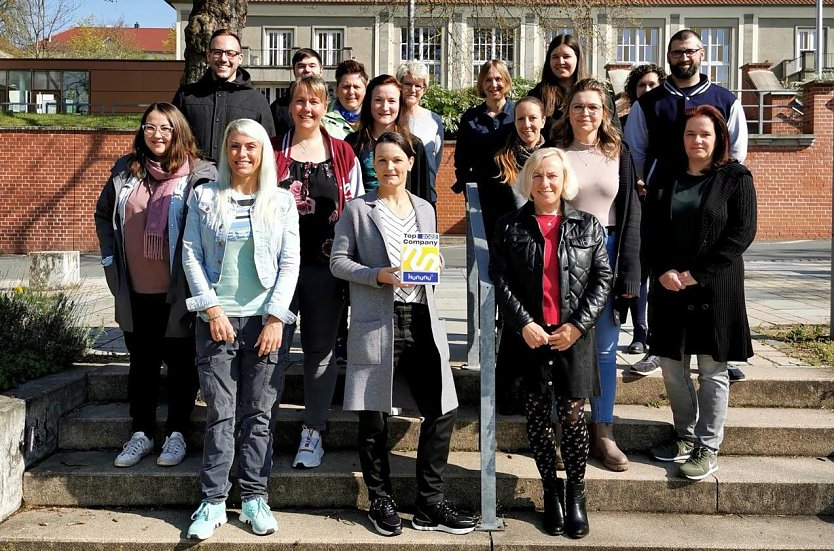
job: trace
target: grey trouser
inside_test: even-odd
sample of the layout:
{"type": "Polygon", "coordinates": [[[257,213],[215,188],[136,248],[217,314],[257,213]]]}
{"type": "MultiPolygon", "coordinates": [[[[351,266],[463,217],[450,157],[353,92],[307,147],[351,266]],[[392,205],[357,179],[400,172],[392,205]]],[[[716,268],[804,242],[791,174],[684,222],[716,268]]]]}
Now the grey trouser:
{"type": "Polygon", "coordinates": [[[203,500],[222,502],[227,499],[231,486],[229,475],[235,454],[235,415],[237,410],[240,422],[238,453],[238,475],[242,500],[266,496],[268,478],[272,469],[272,435],[269,429],[272,405],[278,401],[283,390],[285,363],[277,361],[280,355],[276,352],[266,356],[258,356],[255,343],[263,327],[262,316],[240,318],[228,318],[237,335],[233,343],[212,341],[207,322],[198,319],[196,328],[197,362],[201,390],[207,406],[206,432],[203,455],[203,466],[200,473],[203,500]]]}
{"type": "Polygon", "coordinates": [[[709,355],[697,355],[698,376],[699,386],[696,393],[690,373],[690,355],[684,355],[681,361],[660,356],[660,362],[666,391],[672,410],[675,429],[678,437],[717,452],[723,440],[725,419],[727,412],[729,396],[729,378],[727,370],[727,362],[717,362],[709,355]]]}
{"type": "MultiPolygon", "coordinates": [[[[301,342],[303,353],[304,375],[304,398],[305,402],[304,423],[307,427],[323,431],[326,427],[327,413],[331,405],[337,380],[338,369],[333,352],[343,309],[346,305],[345,282],[334,277],[327,266],[311,265],[303,265],[300,270],[299,278],[290,309],[295,313],[300,313],[301,323],[301,342]]],[[[282,362],[286,365],[293,336],[296,325],[285,325],[281,351],[282,362]]]]}

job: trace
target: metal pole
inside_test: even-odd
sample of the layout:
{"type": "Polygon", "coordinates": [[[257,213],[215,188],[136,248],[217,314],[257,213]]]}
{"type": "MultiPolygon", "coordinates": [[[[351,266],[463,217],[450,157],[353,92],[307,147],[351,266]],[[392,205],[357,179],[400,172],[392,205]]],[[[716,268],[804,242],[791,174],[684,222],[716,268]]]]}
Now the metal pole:
{"type": "Polygon", "coordinates": [[[407,51],[406,60],[412,60],[417,59],[415,51],[414,37],[415,31],[415,8],[416,0],[408,0],[408,24],[407,51]]]}
{"type": "Polygon", "coordinates": [[[472,225],[470,213],[469,202],[466,200],[466,252],[467,274],[467,364],[471,369],[479,365],[479,350],[478,333],[479,327],[478,304],[478,270],[475,252],[474,237],[472,233],[472,225]]]}
{"type": "Polygon", "coordinates": [[[816,28],[815,61],[815,71],[818,78],[822,78],[823,66],[823,47],[824,43],[823,36],[823,0],[816,0],[816,28]]]}

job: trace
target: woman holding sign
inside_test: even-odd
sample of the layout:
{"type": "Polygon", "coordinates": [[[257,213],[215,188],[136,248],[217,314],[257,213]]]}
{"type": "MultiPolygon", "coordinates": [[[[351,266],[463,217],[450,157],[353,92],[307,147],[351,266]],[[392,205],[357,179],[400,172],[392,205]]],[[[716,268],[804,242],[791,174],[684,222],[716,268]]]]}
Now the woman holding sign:
{"type": "Polygon", "coordinates": [[[436,530],[462,535],[473,530],[476,522],[470,517],[460,514],[444,496],[443,480],[458,403],[449,362],[449,351],[444,324],[438,319],[433,287],[405,284],[400,279],[401,251],[407,234],[436,232],[435,213],[430,203],[415,196],[406,189],[408,173],[414,163],[415,153],[410,141],[398,133],[386,132],[377,138],[374,148],[374,168],[379,180],[379,188],[348,203],[336,225],[330,267],[334,275],[349,282],[352,305],[351,323],[348,336],[348,358],[343,409],[359,411],[358,446],[363,476],[368,489],[370,504],[369,518],[379,533],[389,536],[401,534],[401,523],[392,494],[387,446],[387,420],[394,396],[401,388],[409,392],[423,418],[416,459],[417,501],[412,525],[419,530],[436,530]]]}

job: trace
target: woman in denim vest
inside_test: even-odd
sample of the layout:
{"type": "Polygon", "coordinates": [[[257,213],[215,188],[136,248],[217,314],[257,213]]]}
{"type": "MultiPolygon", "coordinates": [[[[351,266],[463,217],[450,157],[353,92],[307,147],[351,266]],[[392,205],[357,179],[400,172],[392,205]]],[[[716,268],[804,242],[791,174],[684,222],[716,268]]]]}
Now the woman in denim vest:
{"type": "Polygon", "coordinates": [[[187,301],[187,308],[198,313],[196,333],[198,374],[207,412],[203,467],[200,473],[203,501],[193,515],[188,537],[202,540],[211,536],[215,528],[226,522],[226,501],[230,489],[229,474],[235,454],[235,416],[239,417],[238,475],[242,504],[240,520],[251,525],[257,535],[271,534],[278,526],[267,502],[267,481],[272,468],[272,436],[269,428],[272,406],[281,396],[285,364],[277,361],[284,325],[296,321],[289,308],[299,271],[299,245],[298,214],[292,194],[278,187],[272,147],[265,129],[255,121],[239,118],[226,128],[221,156],[218,181],[202,185],[191,194],[183,246],[183,265],[192,295],[187,301]]]}

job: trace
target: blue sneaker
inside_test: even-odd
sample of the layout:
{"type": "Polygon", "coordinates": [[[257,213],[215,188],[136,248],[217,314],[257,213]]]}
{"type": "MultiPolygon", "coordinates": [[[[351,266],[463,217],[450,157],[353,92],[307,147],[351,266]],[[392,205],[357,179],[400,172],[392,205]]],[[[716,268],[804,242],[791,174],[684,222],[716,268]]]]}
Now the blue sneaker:
{"type": "Polygon", "coordinates": [[[239,517],[240,521],[246,524],[251,524],[253,532],[257,535],[266,535],[274,533],[277,529],[277,522],[271,510],[263,497],[258,497],[243,502],[239,517]]]}
{"type": "Polygon", "coordinates": [[[217,503],[212,503],[207,501],[203,501],[195,512],[191,517],[193,521],[188,529],[187,538],[192,539],[204,540],[212,536],[216,528],[227,522],[226,507],[225,502],[217,503]]]}

